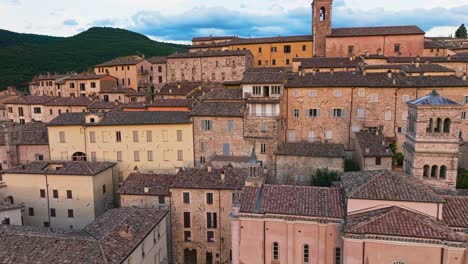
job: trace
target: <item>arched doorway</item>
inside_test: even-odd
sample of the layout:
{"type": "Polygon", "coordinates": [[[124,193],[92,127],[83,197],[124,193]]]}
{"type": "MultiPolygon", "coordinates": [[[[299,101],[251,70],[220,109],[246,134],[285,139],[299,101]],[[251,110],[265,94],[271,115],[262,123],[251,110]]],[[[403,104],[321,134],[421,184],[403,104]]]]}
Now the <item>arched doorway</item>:
{"type": "Polygon", "coordinates": [[[85,153],[81,152],[75,152],[72,156],[72,160],[75,161],[85,161],[87,160],[86,155],[85,153]]]}

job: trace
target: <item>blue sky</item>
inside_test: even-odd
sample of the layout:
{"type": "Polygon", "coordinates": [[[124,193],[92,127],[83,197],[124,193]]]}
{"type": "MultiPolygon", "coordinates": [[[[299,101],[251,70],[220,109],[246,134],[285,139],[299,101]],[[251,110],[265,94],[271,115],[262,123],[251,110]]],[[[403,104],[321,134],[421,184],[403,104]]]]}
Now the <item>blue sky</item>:
{"type": "MultiPolygon", "coordinates": [[[[144,34],[154,39],[185,43],[194,36],[207,35],[236,35],[246,37],[310,34],[311,30],[310,23],[311,19],[310,0],[240,0],[236,1],[218,0],[173,0],[167,1],[153,0],[0,0],[0,28],[20,32],[64,36],[74,35],[93,26],[107,26],[124,28],[144,34]]],[[[431,36],[446,36],[454,32],[461,23],[468,23],[468,0],[400,0],[386,1],[364,0],[335,0],[333,8],[333,27],[398,25],[418,25],[431,36]]]]}

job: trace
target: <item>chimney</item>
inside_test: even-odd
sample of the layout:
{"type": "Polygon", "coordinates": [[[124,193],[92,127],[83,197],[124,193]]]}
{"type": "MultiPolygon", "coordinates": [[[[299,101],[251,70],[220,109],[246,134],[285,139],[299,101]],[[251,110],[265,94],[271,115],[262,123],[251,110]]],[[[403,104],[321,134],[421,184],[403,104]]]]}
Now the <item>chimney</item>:
{"type": "Polygon", "coordinates": [[[382,140],[382,146],[386,146],[386,144],[385,140],[382,140]]]}
{"type": "Polygon", "coordinates": [[[451,55],[449,55],[451,54],[447,55],[447,60],[449,60],[450,62],[451,58],[451,55]]]}
{"type": "Polygon", "coordinates": [[[134,231],[135,231],[133,227],[128,225],[129,224],[121,224],[119,227],[119,235],[120,237],[130,241],[133,241],[134,237],[134,231]]]}
{"type": "Polygon", "coordinates": [[[392,79],[393,86],[394,85],[396,85],[396,79],[392,79]]]}
{"type": "Polygon", "coordinates": [[[212,171],[212,167],[210,166],[208,166],[207,169],[208,172],[211,172],[212,171]]]}
{"type": "Polygon", "coordinates": [[[349,59],[351,61],[353,61],[353,56],[350,56],[349,59]]]}
{"type": "Polygon", "coordinates": [[[365,57],[368,58],[369,56],[369,52],[367,49],[365,52],[365,57]]]}
{"type": "Polygon", "coordinates": [[[172,94],[172,89],[169,89],[169,93],[172,94]]]}
{"type": "Polygon", "coordinates": [[[362,70],[363,75],[366,76],[367,75],[367,71],[364,67],[362,70]]]}
{"type": "Polygon", "coordinates": [[[333,75],[334,75],[334,69],[332,67],[330,70],[330,74],[333,75]]]}
{"type": "Polygon", "coordinates": [[[221,171],[220,177],[221,181],[225,181],[225,172],[223,171],[221,171]]]}
{"type": "Polygon", "coordinates": [[[144,193],[149,193],[150,188],[146,186],[144,188],[144,193]]]}
{"type": "Polygon", "coordinates": [[[177,87],[179,90],[181,88],[180,84],[178,84],[177,87]]]}
{"type": "Polygon", "coordinates": [[[418,68],[420,67],[420,63],[418,59],[415,64],[415,67],[418,68]]]}
{"type": "Polygon", "coordinates": [[[379,48],[377,51],[377,55],[381,56],[382,54],[382,50],[379,48]]]}
{"type": "Polygon", "coordinates": [[[392,74],[391,70],[388,70],[387,72],[387,76],[388,78],[392,78],[392,74]]]}
{"type": "Polygon", "coordinates": [[[368,147],[365,148],[365,153],[369,154],[368,153],[370,152],[370,148],[368,147]]]}
{"type": "Polygon", "coordinates": [[[464,73],[462,77],[462,80],[465,81],[467,80],[467,73],[464,73]]]}

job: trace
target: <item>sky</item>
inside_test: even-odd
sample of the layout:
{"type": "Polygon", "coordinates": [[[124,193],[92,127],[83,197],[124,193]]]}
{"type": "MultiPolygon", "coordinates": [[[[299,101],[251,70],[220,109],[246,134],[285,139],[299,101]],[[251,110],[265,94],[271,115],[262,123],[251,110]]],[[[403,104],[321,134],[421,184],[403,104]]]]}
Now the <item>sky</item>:
{"type": "MultiPolygon", "coordinates": [[[[0,28],[17,32],[61,36],[71,36],[94,26],[119,27],[144,34],[153,39],[167,42],[188,43],[195,36],[222,35],[234,35],[244,37],[255,37],[311,34],[311,0],[163,0],[4,0],[0,0],[0,28]]],[[[398,0],[386,1],[364,0],[334,0],[333,11],[333,27],[405,25],[417,25],[427,32],[427,36],[449,36],[463,23],[468,24],[468,0],[398,0]]]]}

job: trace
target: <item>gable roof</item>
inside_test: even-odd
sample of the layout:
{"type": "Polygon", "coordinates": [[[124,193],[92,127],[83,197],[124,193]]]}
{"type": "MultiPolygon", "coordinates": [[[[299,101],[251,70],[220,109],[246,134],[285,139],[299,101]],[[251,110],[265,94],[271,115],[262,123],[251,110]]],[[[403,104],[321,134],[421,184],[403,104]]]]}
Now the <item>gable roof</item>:
{"type": "Polygon", "coordinates": [[[412,176],[408,176],[386,170],[381,170],[375,171],[354,172],[346,173],[341,176],[341,182],[347,199],[353,199],[378,200],[399,201],[434,203],[442,203],[446,201],[434,192],[422,182],[412,176]]]}
{"type": "Polygon", "coordinates": [[[174,175],[152,174],[135,173],[131,173],[122,184],[118,192],[119,194],[128,195],[133,195],[156,196],[170,196],[169,188],[175,176],[174,175]],[[149,188],[149,192],[145,193],[144,191],[145,187],[149,188]]]}
{"type": "Polygon", "coordinates": [[[343,218],[345,214],[343,196],[339,188],[331,188],[304,186],[294,186],[272,185],[267,184],[260,187],[245,187],[242,194],[241,205],[240,212],[246,213],[269,214],[291,215],[298,216],[337,218],[343,218]]]}
{"type": "Polygon", "coordinates": [[[366,36],[377,36],[400,35],[421,35],[426,33],[417,26],[411,25],[413,26],[393,26],[371,27],[361,27],[339,28],[333,28],[329,37],[345,37],[366,36]]]}
{"type": "Polygon", "coordinates": [[[360,57],[353,60],[349,60],[351,59],[346,57],[345,58],[337,57],[338,58],[330,57],[314,57],[312,58],[295,58],[294,61],[296,62],[300,62],[303,69],[318,68],[356,68],[359,64],[361,61],[360,57]]]}
{"type": "Polygon", "coordinates": [[[244,117],[245,105],[243,102],[200,102],[195,105],[190,113],[191,116],[208,116],[229,117],[244,117]]]}
{"type": "Polygon", "coordinates": [[[92,98],[81,96],[77,96],[79,97],[58,97],[55,99],[44,104],[47,106],[87,106],[92,102],[92,98]]]}
{"type": "Polygon", "coordinates": [[[216,89],[207,93],[201,97],[200,98],[205,101],[209,101],[213,100],[218,101],[230,100],[235,101],[242,101],[243,99],[243,90],[238,88],[234,89],[216,89]]]}
{"type": "Polygon", "coordinates": [[[273,68],[251,68],[246,70],[244,74],[242,81],[241,79],[241,84],[282,84],[287,78],[289,72],[291,72],[291,68],[279,67],[275,67],[273,68]]]}
{"type": "Polygon", "coordinates": [[[393,206],[362,213],[354,214],[347,217],[345,227],[345,233],[349,234],[372,235],[380,235],[406,237],[428,239],[438,239],[446,241],[465,242],[465,238],[454,232],[451,228],[441,221],[437,221],[437,219],[418,213],[395,206],[393,206]]]}
{"type": "Polygon", "coordinates": [[[362,155],[365,157],[392,157],[393,154],[387,143],[385,141],[385,137],[380,133],[376,135],[376,133],[368,132],[355,132],[355,136],[361,150],[362,155]],[[367,149],[370,151],[366,152],[366,150],[367,149]]]}
{"type": "Polygon", "coordinates": [[[67,79],[68,80],[99,80],[106,77],[109,77],[113,79],[116,79],[116,77],[114,77],[108,74],[96,74],[93,72],[84,72],[82,73],[70,75],[67,79]]]}
{"type": "Polygon", "coordinates": [[[57,99],[59,97],[49,96],[31,96],[27,95],[29,96],[21,96],[8,101],[8,102],[5,103],[6,105],[11,104],[16,104],[35,105],[42,105],[53,100],[57,99]]]}
{"type": "Polygon", "coordinates": [[[206,168],[193,168],[183,169],[178,172],[170,188],[195,189],[236,190],[241,190],[245,184],[245,180],[248,175],[248,171],[244,169],[235,168],[228,166],[221,168],[211,168],[211,172],[206,168]],[[224,174],[225,180],[221,180],[221,174],[224,174]]]}
{"type": "Polygon", "coordinates": [[[166,57],[164,56],[153,56],[155,57],[151,57],[146,60],[153,64],[165,64],[166,62],[166,57]]]}
{"type": "Polygon", "coordinates": [[[223,57],[240,56],[244,56],[251,55],[251,52],[248,50],[230,50],[218,51],[213,50],[209,51],[199,51],[195,52],[175,53],[167,57],[168,60],[172,59],[191,58],[196,58],[215,57],[223,57]]]}
{"type": "Polygon", "coordinates": [[[462,107],[462,105],[450,99],[441,96],[434,90],[433,92],[427,95],[420,98],[415,99],[408,102],[406,102],[410,105],[423,106],[458,106],[462,107]]]}
{"type": "Polygon", "coordinates": [[[443,213],[442,218],[445,223],[452,227],[459,228],[468,228],[468,196],[443,196],[446,202],[443,207],[443,213]]]}
{"type": "Polygon", "coordinates": [[[93,176],[98,174],[116,165],[116,163],[110,162],[98,162],[76,161],[36,161],[29,163],[20,165],[4,170],[5,173],[18,174],[38,174],[45,175],[43,174],[52,175],[74,175],[93,176]],[[59,169],[55,169],[56,166],[59,169]],[[53,167],[49,167],[52,165],[53,167]]]}
{"type": "Polygon", "coordinates": [[[94,67],[105,67],[118,66],[131,65],[135,65],[144,60],[144,59],[139,56],[138,56],[132,55],[134,56],[130,56],[118,57],[109,61],[97,65],[94,67]]]}
{"type": "MultiPolygon", "coordinates": [[[[48,140],[48,131],[45,123],[39,122],[30,122],[22,125],[14,123],[10,125],[5,126],[5,128],[10,134],[11,143],[14,145],[48,145],[49,141],[48,140]]],[[[5,138],[5,133],[0,133],[0,145],[6,145],[5,138]]]]}

